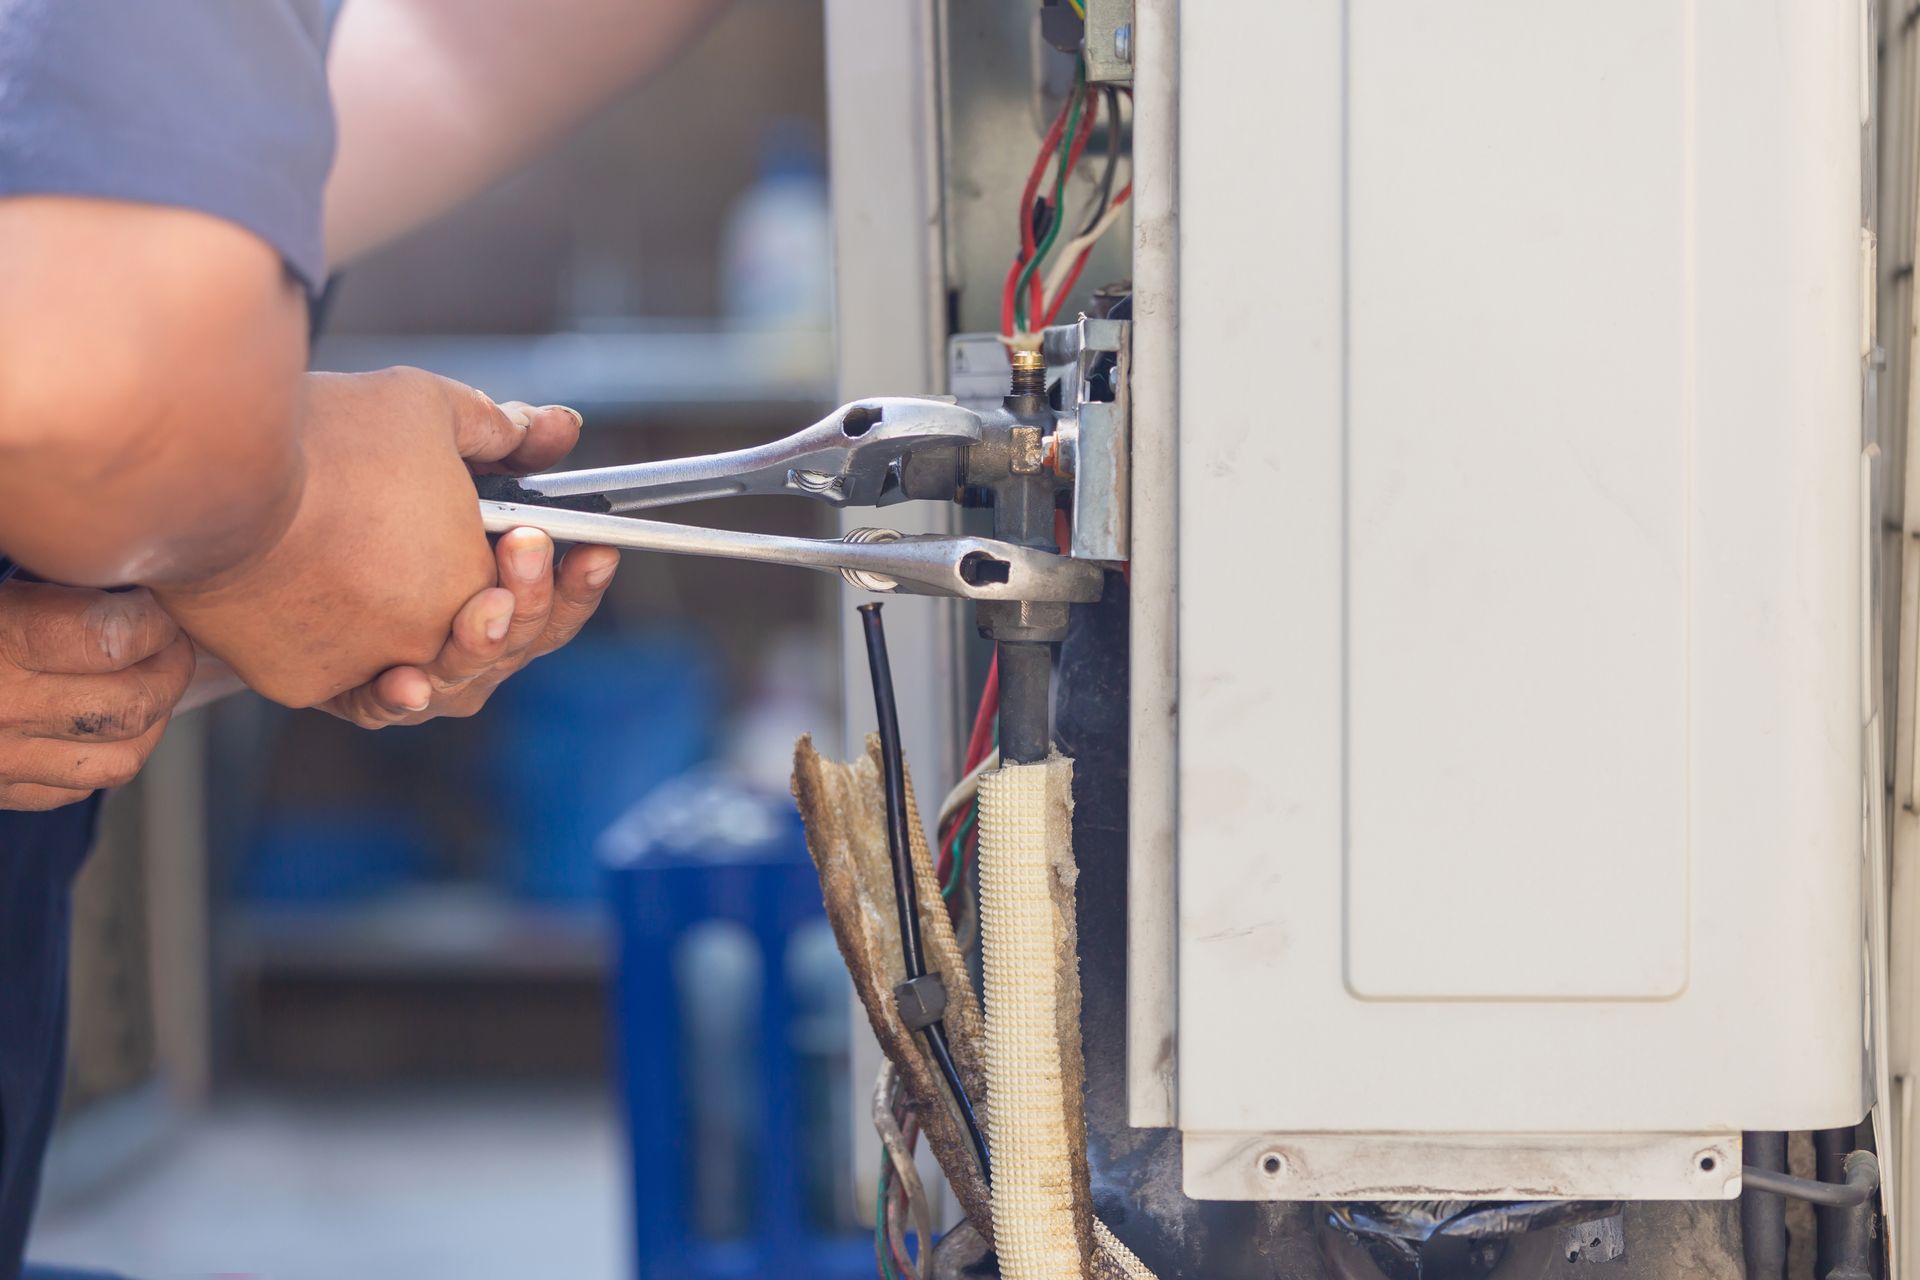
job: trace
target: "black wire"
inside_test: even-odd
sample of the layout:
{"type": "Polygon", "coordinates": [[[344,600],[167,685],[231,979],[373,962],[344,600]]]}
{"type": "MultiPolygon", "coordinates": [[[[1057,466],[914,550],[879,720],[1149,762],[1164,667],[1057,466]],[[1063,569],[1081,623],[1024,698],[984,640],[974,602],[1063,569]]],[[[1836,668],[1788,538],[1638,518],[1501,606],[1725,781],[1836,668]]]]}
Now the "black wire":
{"type": "Polygon", "coordinates": [[[1118,90],[1112,85],[1102,86],[1108,119],[1108,133],[1105,165],[1098,198],[1093,205],[1088,218],[1078,235],[1088,235],[1111,206],[1120,150],[1120,115],[1118,90]]]}
{"type": "Polygon", "coordinates": [[[935,1021],[926,1028],[927,1038],[939,1068],[961,1112],[978,1160],[983,1181],[991,1185],[992,1178],[990,1153],[972,1104],[966,1092],[951,1054],[942,1021],[935,1021]]]}
{"type": "Polygon", "coordinates": [[[1056,213],[1045,193],[1037,195],[1029,219],[1033,227],[1032,237],[1036,246],[1044,240],[1056,213]]]}
{"type": "Polygon", "coordinates": [[[880,738],[889,850],[894,882],[894,893],[907,980],[912,980],[925,974],[924,953],[920,936],[917,887],[912,868],[906,809],[903,754],[899,738],[898,715],[879,603],[860,605],[880,738]]]}
{"type": "MultiPolygon", "coordinates": [[[[860,605],[880,738],[889,850],[906,977],[910,981],[926,973],[920,930],[917,887],[912,868],[902,750],[899,735],[898,714],[879,603],[860,605]]],[[[991,1182],[991,1163],[988,1147],[950,1050],[942,1020],[936,1020],[924,1029],[935,1061],[967,1127],[985,1181],[991,1182]]]]}

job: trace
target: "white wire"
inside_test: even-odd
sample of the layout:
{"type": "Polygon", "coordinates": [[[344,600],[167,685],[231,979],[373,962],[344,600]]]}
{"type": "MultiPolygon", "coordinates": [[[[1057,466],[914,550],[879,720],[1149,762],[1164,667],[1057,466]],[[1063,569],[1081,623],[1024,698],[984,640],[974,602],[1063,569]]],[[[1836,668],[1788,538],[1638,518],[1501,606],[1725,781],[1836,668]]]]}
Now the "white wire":
{"type": "Polygon", "coordinates": [[[1068,242],[1058,258],[1048,272],[1043,285],[1042,296],[1049,299],[1057,296],[1080,254],[1091,248],[1125,211],[1126,204],[1115,202],[1088,231],[1068,242]]]}
{"type": "Polygon", "coordinates": [[[894,1102],[897,1080],[896,1068],[891,1060],[884,1058],[875,1083],[872,1114],[875,1127],[900,1185],[905,1191],[914,1230],[919,1239],[920,1257],[924,1259],[933,1245],[932,1220],[926,1192],[904,1135],[894,1116],[894,1102]]]}
{"type": "Polygon", "coordinates": [[[949,821],[972,801],[977,793],[980,780],[983,775],[999,766],[1000,758],[999,750],[995,749],[958,782],[943,800],[934,825],[935,832],[939,833],[949,821]]]}

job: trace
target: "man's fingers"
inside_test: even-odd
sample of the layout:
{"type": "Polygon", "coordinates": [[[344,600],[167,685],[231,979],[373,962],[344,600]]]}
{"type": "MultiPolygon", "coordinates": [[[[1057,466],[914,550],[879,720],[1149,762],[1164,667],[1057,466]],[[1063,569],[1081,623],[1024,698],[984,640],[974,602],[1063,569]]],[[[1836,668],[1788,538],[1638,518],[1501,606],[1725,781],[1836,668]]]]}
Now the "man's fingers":
{"type": "Polygon", "coordinates": [[[323,709],[362,728],[374,729],[406,723],[424,713],[431,704],[434,692],[432,684],[425,672],[415,667],[403,666],[389,669],[368,683],[350,690],[323,704],[323,709]]]}
{"type": "Polygon", "coordinates": [[[497,463],[515,453],[527,440],[532,417],[523,410],[511,413],[476,389],[449,381],[444,386],[450,399],[457,452],[471,464],[497,463]]]}
{"type": "Polygon", "coordinates": [[[42,674],[33,677],[25,687],[17,721],[18,731],[28,737],[84,743],[122,742],[140,738],[171,715],[192,680],[196,665],[192,643],[184,636],[180,636],[155,655],[123,671],[100,675],[42,674]]]}
{"type": "Polygon", "coordinates": [[[435,659],[424,667],[403,666],[390,669],[366,684],[346,692],[326,704],[327,711],[367,728],[407,722],[427,712],[437,698],[461,687],[488,671],[503,653],[514,609],[514,595],[503,588],[489,588],[473,596],[455,617],[450,636],[435,659]]]}
{"type": "Polygon", "coordinates": [[[512,419],[525,418],[527,425],[524,437],[519,446],[498,461],[474,466],[475,471],[497,473],[526,474],[550,468],[570,453],[578,439],[583,419],[577,411],[562,405],[532,406],[517,401],[503,402],[499,407],[512,419]]]}
{"type": "Polygon", "coordinates": [[[15,784],[0,784],[0,811],[42,812],[60,808],[84,800],[91,792],[50,786],[37,783],[19,783],[15,784]]]}
{"type": "Polygon", "coordinates": [[[515,607],[515,596],[505,588],[490,588],[474,596],[455,617],[450,636],[439,655],[422,669],[429,678],[437,695],[459,687],[488,671],[504,654],[515,607]]]}
{"type": "Polygon", "coordinates": [[[538,640],[546,629],[554,599],[553,558],[554,548],[550,537],[540,530],[522,528],[511,530],[501,537],[497,546],[499,580],[511,593],[514,601],[508,630],[495,658],[513,658],[517,667],[522,653],[538,640]]]}
{"type": "MultiPolygon", "coordinates": [[[[446,643],[426,666],[396,666],[324,703],[324,710],[367,729],[419,722],[431,716],[469,714],[479,706],[449,702],[478,677],[486,676],[509,655],[509,631],[513,630],[521,599],[504,587],[489,587],[462,605],[446,643]]],[[[540,600],[531,626],[536,634],[545,620],[545,559],[541,558],[540,600]]],[[[545,543],[545,557],[554,555],[546,535],[538,530],[519,530],[545,543]]],[[[509,576],[509,548],[501,552],[501,577],[509,576]]]]}
{"type": "Polygon", "coordinates": [[[536,656],[554,651],[572,640],[598,608],[619,564],[620,552],[610,547],[582,545],[571,549],[563,559],[555,579],[552,605],[545,630],[534,650],[536,656]]]}
{"type": "Polygon", "coordinates": [[[451,400],[457,450],[473,470],[483,473],[525,473],[548,467],[569,453],[578,438],[582,421],[577,411],[558,405],[535,407],[518,400],[497,404],[478,390],[448,381],[444,387],[451,400]]]}
{"type": "Polygon", "coordinates": [[[28,583],[10,583],[0,590],[0,658],[29,671],[74,674],[106,673],[124,670],[159,652],[179,638],[178,628],[146,590],[111,592],[28,583]]]}
{"type": "Polygon", "coordinates": [[[9,750],[8,773],[16,783],[37,783],[48,787],[86,792],[125,785],[135,777],[164,732],[167,722],[163,719],[136,738],[121,742],[83,743],[23,738],[9,750]]]}

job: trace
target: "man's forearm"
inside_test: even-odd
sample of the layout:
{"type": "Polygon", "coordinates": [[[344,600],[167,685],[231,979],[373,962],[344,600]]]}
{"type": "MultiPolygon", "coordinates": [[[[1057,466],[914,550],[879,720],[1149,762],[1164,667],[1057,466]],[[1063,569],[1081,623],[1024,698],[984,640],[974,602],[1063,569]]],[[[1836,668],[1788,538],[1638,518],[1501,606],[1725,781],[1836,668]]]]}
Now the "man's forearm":
{"type": "Polygon", "coordinates": [[[341,144],[327,190],[326,233],[330,261],[346,262],[438,216],[522,164],[538,150],[672,56],[724,2],[717,0],[356,0],[343,8],[329,63],[341,144]]]}
{"type": "Polygon", "coordinates": [[[217,579],[273,544],[298,508],[303,476],[295,413],[306,342],[304,301],[272,248],[229,222],[182,209],[66,197],[0,198],[0,549],[44,577],[77,585],[194,584],[217,579]]]}

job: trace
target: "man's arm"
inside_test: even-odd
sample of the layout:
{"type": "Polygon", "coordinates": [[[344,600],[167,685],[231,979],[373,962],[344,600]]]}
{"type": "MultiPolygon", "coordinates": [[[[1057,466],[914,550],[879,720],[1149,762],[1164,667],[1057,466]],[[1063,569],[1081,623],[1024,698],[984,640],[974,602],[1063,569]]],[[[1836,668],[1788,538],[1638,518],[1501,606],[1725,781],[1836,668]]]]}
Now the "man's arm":
{"type": "Polygon", "coordinates": [[[340,141],[337,164],[327,187],[325,232],[329,262],[350,260],[433,219],[524,163],[536,152],[672,56],[719,11],[724,0],[354,0],[342,10],[329,63],[340,141]]]}
{"type": "Polygon", "coordinates": [[[528,440],[531,417],[515,421],[480,393],[414,370],[348,377],[304,374],[305,312],[274,251],[251,233],[217,217],[160,206],[71,197],[0,197],[0,547],[38,575],[79,585],[146,584],[189,634],[271,698],[296,706],[322,702],[398,663],[429,663],[440,651],[457,610],[496,580],[466,464],[510,459],[528,440]]]}
{"type": "Polygon", "coordinates": [[[272,246],[227,220],[185,209],[63,196],[0,198],[0,531],[0,547],[45,577],[76,584],[188,583],[223,576],[279,540],[301,500],[303,471],[296,431],[297,389],[306,353],[304,298],[272,246]]]}

